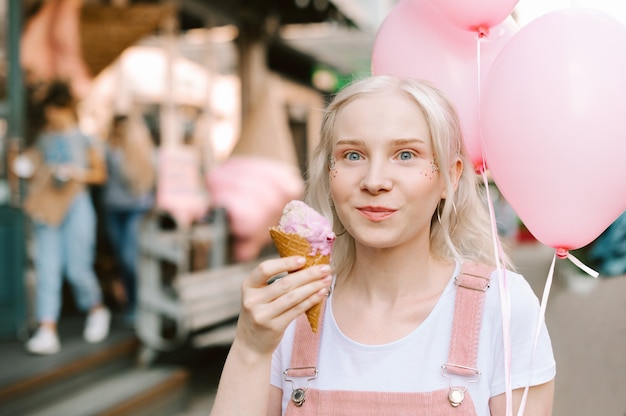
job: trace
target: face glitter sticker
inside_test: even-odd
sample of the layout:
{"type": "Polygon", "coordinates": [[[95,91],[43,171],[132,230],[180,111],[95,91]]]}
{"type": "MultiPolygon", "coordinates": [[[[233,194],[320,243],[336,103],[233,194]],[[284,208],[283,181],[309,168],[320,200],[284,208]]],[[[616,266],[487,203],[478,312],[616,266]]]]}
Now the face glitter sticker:
{"type": "Polygon", "coordinates": [[[429,179],[433,179],[433,175],[440,170],[435,160],[433,159],[430,164],[430,168],[426,169],[425,169],[420,173],[429,179]]]}
{"type": "Polygon", "coordinates": [[[337,171],[335,168],[335,160],[334,156],[331,156],[329,160],[329,171],[331,180],[337,176],[337,171]]]}

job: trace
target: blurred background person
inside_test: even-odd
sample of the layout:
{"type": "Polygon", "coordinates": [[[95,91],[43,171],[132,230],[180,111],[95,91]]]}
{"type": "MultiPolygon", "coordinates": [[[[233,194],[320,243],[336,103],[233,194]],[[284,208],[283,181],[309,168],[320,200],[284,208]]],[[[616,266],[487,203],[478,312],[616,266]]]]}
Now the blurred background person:
{"type": "Polygon", "coordinates": [[[60,348],[57,325],[61,309],[63,276],[67,277],[79,309],[88,313],[83,335],[85,340],[92,343],[99,342],[108,336],[110,321],[110,311],[104,306],[101,288],[93,267],[96,241],[96,214],[88,189],[89,185],[102,184],[106,179],[106,169],[102,148],[94,137],[85,134],[79,129],[74,98],[67,83],[53,80],[46,90],[40,104],[45,119],[45,123],[33,146],[18,159],[14,167],[22,177],[32,176],[24,206],[33,222],[35,250],[36,295],[35,299],[38,328],[26,344],[26,349],[33,354],[55,354],[60,348]]]}
{"type": "Polygon", "coordinates": [[[128,324],[133,325],[137,301],[137,277],[138,243],[139,227],[145,215],[154,205],[154,193],[156,173],[155,166],[155,151],[154,144],[147,127],[139,114],[125,115],[119,114],[114,116],[106,148],[106,162],[108,178],[104,187],[103,202],[105,218],[105,226],[119,269],[125,293],[125,319],[128,324]]]}

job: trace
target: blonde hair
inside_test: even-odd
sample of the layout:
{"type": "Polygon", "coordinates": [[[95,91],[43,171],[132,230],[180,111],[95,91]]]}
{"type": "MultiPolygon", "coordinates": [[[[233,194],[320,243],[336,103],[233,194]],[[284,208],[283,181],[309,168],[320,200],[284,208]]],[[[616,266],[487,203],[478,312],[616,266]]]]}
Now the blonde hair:
{"type": "Polygon", "coordinates": [[[113,122],[109,137],[109,146],[114,149],[119,149],[123,152],[122,173],[130,185],[132,191],[137,195],[141,195],[152,191],[155,185],[156,177],[156,173],[154,157],[154,143],[147,127],[140,117],[140,115],[134,115],[124,116],[115,116],[113,122]]]}
{"type": "MultiPolygon", "coordinates": [[[[336,214],[330,197],[329,164],[335,136],[335,123],[343,108],[348,104],[362,97],[395,91],[409,98],[423,112],[429,127],[436,164],[440,167],[451,167],[459,157],[462,161],[463,169],[456,190],[449,169],[439,169],[445,184],[447,198],[441,201],[431,220],[430,244],[432,255],[443,260],[471,260],[495,266],[493,233],[483,189],[463,146],[461,127],[455,108],[442,92],[428,82],[421,80],[388,76],[372,76],[352,83],[339,92],[325,109],[320,132],[320,142],[312,155],[309,167],[306,198],[306,202],[332,221],[334,230],[338,236],[334,246],[332,260],[335,272],[339,275],[350,272],[355,260],[355,243],[353,238],[346,232],[336,214]]],[[[504,255],[501,261],[510,263],[504,255]]]]}

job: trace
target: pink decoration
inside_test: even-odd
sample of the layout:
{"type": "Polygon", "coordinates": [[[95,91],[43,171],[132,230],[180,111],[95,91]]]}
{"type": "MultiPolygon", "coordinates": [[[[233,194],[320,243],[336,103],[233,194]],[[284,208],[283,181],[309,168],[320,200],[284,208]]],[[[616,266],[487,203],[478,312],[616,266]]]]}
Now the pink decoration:
{"type": "Polygon", "coordinates": [[[207,177],[207,182],[214,206],[224,207],[228,215],[233,240],[233,256],[238,261],[246,261],[255,259],[264,247],[271,242],[269,228],[278,224],[284,207],[290,200],[302,198],[304,191],[304,181],[299,170],[293,165],[266,158],[249,156],[234,156],[210,171],[207,177]]]}
{"type": "Polygon", "coordinates": [[[583,8],[571,8],[556,11],[540,16],[521,29],[505,46],[491,68],[482,97],[482,123],[485,157],[494,180],[505,197],[534,236],[546,245],[560,250],[560,254],[589,244],[626,209],[626,162],[626,128],[624,108],[626,93],[626,27],[610,16],[601,12],[583,8]]]}
{"type": "Polygon", "coordinates": [[[163,146],[159,151],[159,158],[158,179],[156,199],[156,206],[170,214],[175,220],[178,226],[182,228],[188,228],[195,220],[200,218],[208,212],[209,202],[207,194],[201,179],[200,168],[200,162],[198,153],[194,148],[187,146],[172,146],[163,146]]]}
{"type": "Polygon", "coordinates": [[[429,80],[449,97],[457,108],[463,129],[465,146],[476,170],[482,165],[483,159],[479,125],[479,80],[482,85],[494,59],[505,44],[518,29],[512,18],[491,30],[491,35],[480,40],[480,61],[477,52],[479,39],[477,35],[454,26],[447,21],[424,0],[402,0],[389,14],[378,31],[373,48],[372,71],[375,75],[388,74],[405,77],[421,78],[429,80]]]}
{"type": "Polygon", "coordinates": [[[430,0],[430,4],[456,26],[462,29],[474,32],[488,34],[489,29],[503,22],[513,11],[519,0],[430,0]]]}
{"type": "Polygon", "coordinates": [[[20,42],[20,58],[22,67],[28,71],[27,76],[29,82],[48,81],[54,78],[70,80],[72,90],[78,99],[85,97],[91,88],[92,76],[83,58],[81,47],[80,25],[81,11],[83,4],[83,0],[50,0],[41,3],[41,9],[26,21],[20,42]]]}

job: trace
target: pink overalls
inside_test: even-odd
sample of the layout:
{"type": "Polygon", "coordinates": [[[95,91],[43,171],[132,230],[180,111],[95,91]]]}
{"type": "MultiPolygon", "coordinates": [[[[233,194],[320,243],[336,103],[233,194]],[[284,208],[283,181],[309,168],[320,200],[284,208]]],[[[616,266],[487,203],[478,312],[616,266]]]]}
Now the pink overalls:
{"type": "MultiPolygon", "coordinates": [[[[467,390],[467,384],[478,380],[480,373],[476,368],[478,345],[485,293],[488,287],[493,267],[466,261],[463,265],[460,275],[455,278],[457,290],[448,362],[442,365],[442,376],[450,379],[450,388],[429,392],[380,392],[358,391],[330,391],[307,388],[306,380],[313,380],[317,375],[317,361],[323,317],[320,318],[320,327],[317,333],[312,332],[305,315],[300,316],[297,321],[290,367],[284,373],[285,380],[292,385],[292,394],[285,415],[290,416],[357,416],[410,415],[446,416],[444,415],[476,416],[476,410],[467,390]]],[[[326,305],[321,308],[323,314],[326,305]]]]}

